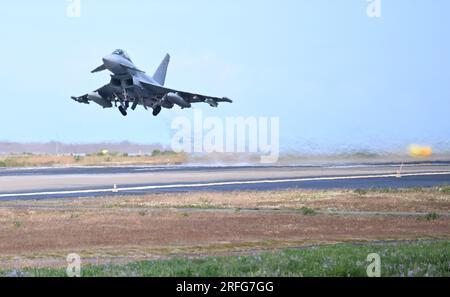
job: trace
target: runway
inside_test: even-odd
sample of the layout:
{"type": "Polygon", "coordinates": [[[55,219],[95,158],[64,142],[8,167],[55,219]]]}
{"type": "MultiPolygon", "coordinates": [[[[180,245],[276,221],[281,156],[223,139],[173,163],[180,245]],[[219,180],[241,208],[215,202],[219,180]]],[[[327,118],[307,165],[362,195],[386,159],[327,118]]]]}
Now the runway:
{"type": "Polygon", "coordinates": [[[0,169],[0,201],[11,200],[38,200],[43,199],[85,197],[121,195],[138,195],[150,193],[198,191],[284,190],[301,188],[306,189],[351,189],[429,187],[445,184],[450,184],[450,162],[432,162],[430,163],[416,163],[398,164],[394,163],[372,164],[344,164],[277,166],[143,166],[42,168],[0,169]]]}

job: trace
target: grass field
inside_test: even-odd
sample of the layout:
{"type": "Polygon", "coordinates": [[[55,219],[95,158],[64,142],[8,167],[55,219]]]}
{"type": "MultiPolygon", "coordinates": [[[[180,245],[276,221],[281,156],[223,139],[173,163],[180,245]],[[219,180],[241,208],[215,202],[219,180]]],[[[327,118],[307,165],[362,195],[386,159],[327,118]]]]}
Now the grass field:
{"type": "MultiPolygon", "coordinates": [[[[435,242],[412,242],[356,245],[345,244],[311,247],[300,249],[287,249],[280,251],[241,256],[228,256],[197,258],[180,257],[164,260],[139,261],[121,265],[116,264],[106,265],[82,265],[81,272],[83,277],[116,276],[202,276],[206,277],[223,276],[319,276],[362,277],[367,276],[366,270],[369,263],[366,259],[369,253],[379,253],[381,260],[381,276],[401,277],[406,276],[450,276],[450,241],[439,241],[435,242]]],[[[41,269],[26,269],[18,271],[0,271],[0,276],[37,276],[41,277],[60,276],[65,276],[65,269],[45,268],[41,269]]]]}
{"type": "Polygon", "coordinates": [[[104,153],[100,152],[95,154],[89,154],[85,156],[67,155],[40,155],[28,154],[6,155],[0,155],[0,167],[9,168],[32,167],[70,166],[107,166],[130,165],[169,165],[182,164],[186,162],[186,158],[185,154],[170,152],[153,151],[152,155],[133,156],[129,156],[125,154],[113,153],[104,153]]]}
{"type": "Polygon", "coordinates": [[[382,273],[386,276],[450,276],[450,193],[448,184],[437,187],[408,189],[331,190],[248,191],[227,193],[217,192],[148,194],[144,195],[0,202],[0,275],[65,276],[66,254],[75,253],[81,255],[83,276],[302,276],[365,276],[367,255],[374,252],[379,253],[382,260],[382,273]],[[402,242],[398,244],[373,244],[382,240],[402,242]],[[355,246],[354,242],[365,242],[355,246]]]}

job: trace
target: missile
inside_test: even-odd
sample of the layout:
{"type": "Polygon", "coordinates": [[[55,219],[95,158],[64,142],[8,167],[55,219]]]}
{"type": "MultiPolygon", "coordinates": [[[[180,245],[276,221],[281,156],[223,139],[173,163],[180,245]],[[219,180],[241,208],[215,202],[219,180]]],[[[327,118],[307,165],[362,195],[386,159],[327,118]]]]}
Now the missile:
{"type": "Polygon", "coordinates": [[[188,102],[187,102],[177,93],[170,92],[165,95],[162,100],[165,101],[169,102],[173,104],[176,104],[182,108],[190,108],[191,106],[192,105],[188,102]]]}
{"type": "Polygon", "coordinates": [[[90,92],[87,96],[88,99],[93,101],[98,104],[104,108],[108,108],[112,107],[112,105],[111,101],[107,100],[100,95],[99,96],[98,92],[90,92]]]}

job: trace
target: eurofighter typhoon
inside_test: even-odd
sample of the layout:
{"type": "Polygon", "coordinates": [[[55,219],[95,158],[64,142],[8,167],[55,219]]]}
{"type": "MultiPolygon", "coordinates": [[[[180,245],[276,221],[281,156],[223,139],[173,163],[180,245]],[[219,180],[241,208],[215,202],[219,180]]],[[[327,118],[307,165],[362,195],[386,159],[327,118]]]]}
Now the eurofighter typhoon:
{"type": "Polygon", "coordinates": [[[146,109],[151,108],[154,116],[157,116],[163,108],[171,109],[175,104],[182,108],[190,108],[192,103],[204,102],[208,104],[212,107],[217,107],[220,102],[233,102],[227,97],[220,98],[180,91],[164,87],[167,69],[171,57],[167,54],[153,75],[152,77],[136,67],[126,52],[118,48],[111,54],[103,58],[103,64],[90,72],[93,73],[105,70],[112,72],[110,83],[94,91],[79,97],[71,97],[74,101],[87,104],[92,101],[105,108],[117,107],[123,116],[127,115],[128,108],[135,110],[138,105],[142,105],[146,109]]]}

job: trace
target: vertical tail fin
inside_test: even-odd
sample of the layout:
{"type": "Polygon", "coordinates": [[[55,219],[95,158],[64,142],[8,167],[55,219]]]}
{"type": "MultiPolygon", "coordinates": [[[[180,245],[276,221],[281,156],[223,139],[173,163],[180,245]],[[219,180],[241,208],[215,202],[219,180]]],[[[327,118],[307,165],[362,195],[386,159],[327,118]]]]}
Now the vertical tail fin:
{"type": "Polygon", "coordinates": [[[156,82],[163,86],[164,86],[165,82],[166,74],[167,74],[167,70],[170,60],[170,56],[171,55],[167,54],[166,55],[161,63],[154,73],[153,78],[156,82]]]}

